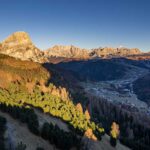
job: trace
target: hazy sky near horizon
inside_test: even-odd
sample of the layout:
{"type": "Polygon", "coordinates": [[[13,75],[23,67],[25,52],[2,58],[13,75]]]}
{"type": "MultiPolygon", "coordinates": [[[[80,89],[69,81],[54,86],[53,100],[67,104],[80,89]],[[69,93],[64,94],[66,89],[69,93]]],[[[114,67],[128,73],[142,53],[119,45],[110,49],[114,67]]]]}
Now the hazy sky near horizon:
{"type": "Polygon", "coordinates": [[[92,48],[109,46],[113,47],[117,47],[122,46],[131,48],[135,47],[139,48],[144,51],[150,51],[150,0],[0,0],[0,41],[4,40],[7,36],[14,32],[19,31],[25,31],[29,33],[32,40],[36,46],[42,49],[46,49],[53,46],[57,44],[64,45],[74,45],[83,48],[92,48]]]}

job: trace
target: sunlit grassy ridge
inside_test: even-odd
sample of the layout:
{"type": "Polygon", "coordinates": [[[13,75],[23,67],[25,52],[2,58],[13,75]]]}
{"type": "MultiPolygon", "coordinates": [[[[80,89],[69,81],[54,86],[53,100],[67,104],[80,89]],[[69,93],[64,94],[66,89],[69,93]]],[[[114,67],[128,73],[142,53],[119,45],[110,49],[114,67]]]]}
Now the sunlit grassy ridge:
{"type": "MultiPolygon", "coordinates": [[[[32,82],[40,81],[38,82],[47,81],[50,76],[49,72],[47,72],[45,68],[41,67],[41,65],[37,63],[26,61],[22,61],[15,59],[11,57],[0,54],[0,64],[1,78],[2,78],[1,80],[19,81],[21,80],[21,82],[29,82],[34,81],[32,82]]],[[[0,86],[3,86],[2,83],[0,86]]]]}
{"type": "Polygon", "coordinates": [[[56,89],[55,85],[51,84],[47,84],[47,82],[50,77],[50,73],[44,68],[39,64],[37,63],[30,62],[17,60],[13,58],[4,55],[0,55],[0,71],[4,74],[0,75],[1,79],[0,80],[0,102],[1,104],[5,104],[9,106],[30,107],[36,107],[42,109],[44,113],[47,113],[53,115],[51,116],[59,117],[70,125],[71,129],[72,129],[83,135],[86,130],[90,128],[91,128],[98,138],[101,138],[101,136],[104,132],[104,129],[99,125],[97,125],[93,122],[91,122],[84,112],[79,111],[77,108],[70,99],[68,95],[69,95],[65,89],[60,87],[56,89]]]}

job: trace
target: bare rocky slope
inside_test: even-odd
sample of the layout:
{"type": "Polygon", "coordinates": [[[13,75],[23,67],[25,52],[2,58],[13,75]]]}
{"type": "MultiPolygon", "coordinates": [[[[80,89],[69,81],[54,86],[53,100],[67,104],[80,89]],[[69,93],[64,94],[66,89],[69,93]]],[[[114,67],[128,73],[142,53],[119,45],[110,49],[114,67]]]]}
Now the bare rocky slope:
{"type": "Polygon", "coordinates": [[[55,149],[57,150],[54,146],[47,141],[31,133],[28,129],[26,125],[16,120],[9,115],[0,111],[0,115],[6,118],[7,120],[7,124],[6,129],[7,129],[5,134],[6,144],[6,148],[9,150],[9,149],[14,150],[18,143],[22,142],[27,145],[26,150],[36,150],[36,148],[41,147],[45,149],[46,150],[51,150],[55,149]]]}

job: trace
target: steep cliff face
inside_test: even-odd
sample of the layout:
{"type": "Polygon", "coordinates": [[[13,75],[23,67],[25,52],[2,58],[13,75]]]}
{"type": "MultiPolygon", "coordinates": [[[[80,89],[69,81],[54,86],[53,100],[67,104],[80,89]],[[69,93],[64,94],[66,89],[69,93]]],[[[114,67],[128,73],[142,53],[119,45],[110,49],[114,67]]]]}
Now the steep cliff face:
{"type": "Polygon", "coordinates": [[[29,36],[26,32],[16,32],[14,33],[4,40],[0,45],[0,53],[6,54],[10,56],[12,56],[16,58],[19,58],[23,60],[32,60],[37,62],[41,62],[42,61],[42,57],[43,53],[35,46],[34,45],[31,40],[29,36]]]}
{"type": "Polygon", "coordinates": [[[45,51],[45,55],[51,57],[51,56],[56,57],[74,58],[78,58],[85,59],[99,57],[105,58],[117,56],[117,57],[121,57],[124,56],[141,54],[141,52],[140,50],[136,48],[132,49],[126,48],[113,48],[109,47],[93,49],[89,50],[85,49],[81,49],[74,46],[57,46],[59,45],[52,47],[45,51]]]}
{"type": "Polygon", "coordinates": [[[77,47],[70,45],[72,46],[62,46],[57,45],[55,46],[51,48],[50,48],[44,52],[46,56],[52,56],[59,57],[74,58],[80,58],[85,59],[89,58],[89,51],[85,49],[81,49],[77,47]]]}

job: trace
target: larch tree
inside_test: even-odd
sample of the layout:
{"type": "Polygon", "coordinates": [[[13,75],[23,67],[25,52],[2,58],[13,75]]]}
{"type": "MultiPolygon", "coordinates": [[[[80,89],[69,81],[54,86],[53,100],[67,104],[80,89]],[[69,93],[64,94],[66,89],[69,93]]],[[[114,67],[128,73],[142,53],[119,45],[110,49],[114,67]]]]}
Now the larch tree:
{"type": "Polygon", "coordinates": [[[90,114],[88,110],[89,109],[86,109],[85,114],[86,119],[89,120],[90,120],[91,116],[90,118],[90,114]]]}
{"type": "Polygon", "coordinates": [[[118,139],[120,133],[119,126],[116,122],[113,122],[111,127],[110,136],[110,141],[111,145],[115,147],[117,143],[117,139],[118,139]]]}
{"type": "Polygon", "coordinates": [[[83,109],[81,104],[79,103],[76,105],[76,109],[82,113],[83,113],[83,109]]]}

